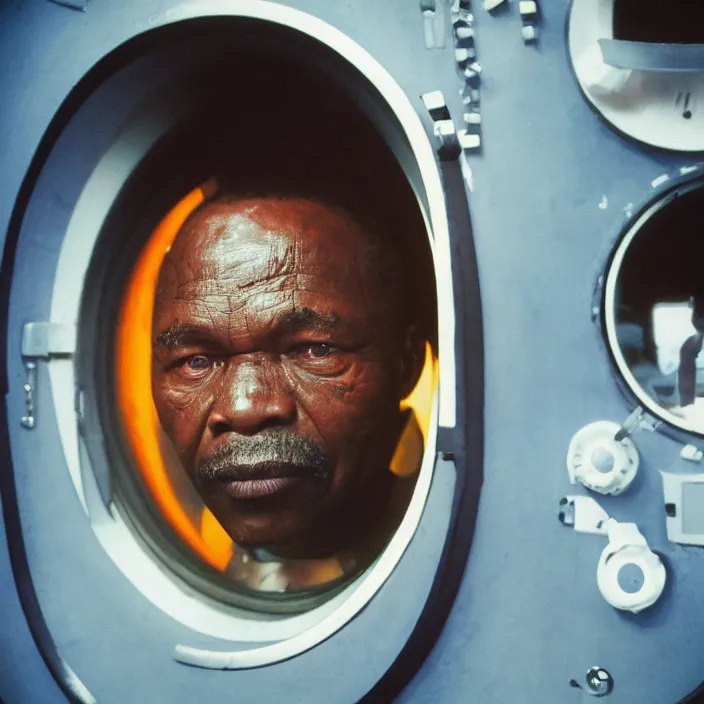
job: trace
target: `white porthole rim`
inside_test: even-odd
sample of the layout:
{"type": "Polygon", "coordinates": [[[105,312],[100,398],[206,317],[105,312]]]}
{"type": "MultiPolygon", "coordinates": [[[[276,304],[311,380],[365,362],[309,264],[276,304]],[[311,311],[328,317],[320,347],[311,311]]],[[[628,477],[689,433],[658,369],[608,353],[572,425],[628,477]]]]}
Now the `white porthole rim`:
{"type": "MultiPolygon", "coordinates": [[[[170,605],[164,605],[160,588],[146,588],[139,570],[127,576],[130,582],[163,612],[197,632],[227,640],[241,642],[271,641],[280,639],[269,627],[284,623],[291,625],[299,619],[305,637],[298,646],[291,644],[284,652],[256,649],[244,667],[292,657],[292,649],[307,650],[328,637],[356,614],[381,587],[391,573],[413,537],[426,501],[434,468],[438,425],[452,428],[455,424],[455,403],[454,302],[451,271],[449,229],[443,189],[434,153],[419,117],[407,96],[390,75],[368,54],[344,34],[318,19],[297,10],[261,0],[222,2],[208,1],[176,8],[152,23],[152,27],[199,17],[223,16],[251,18],[274,22],[302,32],[332,48],[374,86],[383,97],[408,141],[427,197],[427,209],[422,209],[432,226],[430,241],[434,262],[438,298],[439,350],[439,389],[435,391],[429,436],[415,492],[402,523],[390,544],[367,573],[328,603],[299,616],[287,616],[276,622],[253,621],[232,615],[233,609],[219,604],[209,605],[204,596],[183,585],[154,563],[152,587],[169,586],[173,598],[170,605]],[[327,613],[326,608],[344,601],[347,608],[323,616],[326,628],[309,627],[312,617],[327,613]],[[243,632],[245,623],[253,624],[248,635],[243,632]]],[[[81,246],[88,245],[91,252],[104,218],[97,217],[94,202],[84,205],[92,210],[92,221],[99,224],[90,235],[92,242],[86,240],[86,213],[74,211],[62,246],[53,289],[51,320],[57,322],[77,319],[89,257],[85,258],[85,268],[77,275],[75,248],[70,246],[71,237],[80,233],[81,246]]],[[[123,572],[130,554],[154,561],[116,512],[112,512],[108,535],[104,515],[91,520],[93,528],[108,554],[123,572]],[[119,559],[108,546],[117,540],[123,554],[119,559]]],[[[72,361],[56,361],[48,365],[57,418],[74,418],[73,395],[65,390],[74,388],[75,372],[72,361]]],[[[72,464],[71,477],[86,512],[91,515],[82,484],[75,420],[70,433],[65,425],[60,428],[65,455],[72,464]]],[[[93,182],[89,179],[82,196],[93,182]]],[[[103,205],[109,209],[112,200],[103,205]]]]}
{"type": "Polygon", "coordinates": [[[680,430],[700,436],[704,434],[703,430],[697,428],[659,406],[651,397],[646,394],[629,368],[618,341],[615,312],[616,292],[621,267],[629,247],[644,225],[655,214],[667,206],[673,196],[704,188],[704,180],[700,166],[687,168],[686,173],[693,178],[685,182],[672,186],[648,205],[628,228],[625,234],[617,246],[608,269],[604,290],[604,319],[607,341],[617,368],[629,389],[635,396],[638,402],[656,418],[660,418],[670,425],[680,430]]]}

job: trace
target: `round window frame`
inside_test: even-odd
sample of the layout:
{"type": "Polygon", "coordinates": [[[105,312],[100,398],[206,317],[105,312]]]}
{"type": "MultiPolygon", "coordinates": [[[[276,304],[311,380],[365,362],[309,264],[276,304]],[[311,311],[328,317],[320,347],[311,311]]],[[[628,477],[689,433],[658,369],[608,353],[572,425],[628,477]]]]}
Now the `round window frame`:
{"type": "Polygon", "coordinates": [[[686,425],[683,420],[661,408],[642,388],[631,372],[618,342],[615,311],[616,293],[621,266],[631,244],[647,221],[681,195],[704,187],[704,163],[700,163],[680,169],[677,177],[663,177],[663,182],[627,220],[620,228],[604,269],[600,310],[601,331],[607,352],[620,389],[632,407],[640,407],[656,421],[656,429],[663,434],[684,444],[690,443],[693,438],[704,438],[704,432],[686,425]]]}
{"type": "MultiPolygon", "coordinates": [[[[694,119],[682,120],[677,112],[671,109],[671,101],[650,101],[647,106],[651,110],[635,109],[619,109],[618,104],[607,97],[595,95],[587,87],[583,76],[578,66],[578,59],[601,39],[613,39],[613,8],[615,0],[571,0],[566,19],[565,31],[568,63],[579,88],[591,110],[610,128],[626,139],[660,149],[678,152],[704,152],[703,126],[694,119]],[[691,134],[692,138],[682,135],[691,134]],[[661,135],[668,135],[664,140],[661,135]]],[[[667,72],[663,74],[634,70],[634,74],[653,74],[649,77],[655,84],[655,89],[650,92],[656,96],[673,74],[680,77],[683,95],[692,85],[699,90],[699,95],[704,95],[704,71],[690,74],[683,72],[667,72]]]]}
{"type": "MultiPolygon", "coordinates": [[[[452,429],[455,421],[454,352],[454,305],[450,264],[449,227],[441,178],[435,156],[418,114],[400,87],[374,59],[341,32],[302,12],[266,2],[209,2],[179,8],[161,20],[163,25],[200,17],[213,17],[208,13],[219,7],[219,16],[251,18],[284,25],[326,45],[352,66],[358,76],[381,95],[385,109],[389,109],[411,149],[410,153],[423,190],[422,210],[434,227],[428,228],[430,245],[433,251],[438,301],[439,353],[439,393],[435,397],[430,433],[416,490],[399,530],[380,558],[364,575],[321,608],[327,610],[314,625],[308,615],[321,616],[319,608],[300,617],[287,617],[288,632],[266,628],[270,622],[252,619],[212,601],[173,582],[171,594],[159,594],[159,598],[145,592],[144,583],[153,580],[164,585],[163,570],[134,540],[129,549],[118,543],[131,533],[115,504],[103,505],[99,484],[93,472],[86,470],[88,450],[80,440],[73,412],[67,413],[67,399],[73,402],[74,369],[72,360],[56,359],[48,365],[54,403],[64,451],[79,498],[104,549],[138,589],[163,611],[196,631],[228,640],[256,642],[278,640],[289,646],[286,639],[303,636],[302,650],[329,636],[354,616],[386,581],[414,533],[424,506],[433,472],[438,427],[452,429]],[[194,617],[196,605],[210,610],[210,618],[194,617]],[[180,606],[164,606],[164,600],[180,600],[180,606]],[[330,33],[323,42],[318,32],[330,33]],[[253,627],[243,629],[245,622],[253,627]]],[[[80,250],[91,252],[89,232],[94,231],[93,244],[102,225],[95,212],[107,213],[121,186],[141,157],[133,151],[131,169],[129,155],[120,154],[119,139],[101,158],[78,198],[62,243],[52,297],[51,321],[64,321],[80,299],[84,276],[76,276],[77,269],[86,272],[89,259],[80,250]],[[105,184],[106,169],[112,173],[111,184],[105,184]]],[[[132,147],[141,140],[149,148],[155,135],[141,129],[130,134],[129,127],[124,135],[132,147]]],[[[76,402],[80,413],[86,399],[79,394],[76,402]]]]}

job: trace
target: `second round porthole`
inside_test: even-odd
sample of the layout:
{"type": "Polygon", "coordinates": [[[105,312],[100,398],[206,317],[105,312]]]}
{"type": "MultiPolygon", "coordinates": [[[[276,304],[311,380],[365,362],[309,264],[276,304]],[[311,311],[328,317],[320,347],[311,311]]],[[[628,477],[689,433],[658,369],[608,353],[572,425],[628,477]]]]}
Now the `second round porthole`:
{"type": "Polygon", "coordinates": [[[604,288],[604,331],[616,369],[636,403],[675,431],[704,436],[704,280],[701,269],[704,241],[701,230],[704,207],[704,180],[699,169],[692,169],[690,175],[662,191],[649,202],[627,224],[608,264],[604,288]]]}

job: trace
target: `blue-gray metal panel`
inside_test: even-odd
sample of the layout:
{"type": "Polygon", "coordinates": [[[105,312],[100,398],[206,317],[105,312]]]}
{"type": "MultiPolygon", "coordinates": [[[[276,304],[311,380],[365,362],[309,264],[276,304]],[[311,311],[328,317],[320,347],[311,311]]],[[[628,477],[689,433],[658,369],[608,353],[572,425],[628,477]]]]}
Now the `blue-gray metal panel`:
{"type": "MultiPolygon", "coordinates": [[[[36,648],[19,599],[13,578],[7,546],[4,522],[0,521],[0,604],[2,604],[2,623],[0,630],[0,701],[9,704],[16,702],[46,702],[46,704],[61,704],[65,699],[42,659],[36,648]]],[[[8,467],[2,467],[0,471],[9,471],[8,467]]]]}
{"type": "MultiPolygon", "coordinates": [[[[653,178],[695,159],[645,150],[614,135],[586,106],[567,64],[564,30],[568,2],[544,2],[539,46],[524,47],[516,11],[492,18],[476,7],[478,59],[484,68],[482,94],[484,156],[472,159],[475,187],[471,203],[483,293],[487,361],[485,478],[474,548],[462,589],[441,641],[400,701],[576,702],[587,697],[567,685],[594,663],[608,668],[617,683],[609,702],[675,702],[704,678],[704,552],[667,543],[658,469],[677,466],[677,445],[662,436],[636,435],[643,461],[639,478],[627,495],[601,502],[617,519],[636,521],[653,548],[668,556],[672,584],[660,604],[636,617],[623,617],[605,604],[596,589],[595,566],[604,542],[600,537],[574,534],[556,521],[557,500],[570,491],[563,460],[571,434],[591,419],[624,419],[627,410],[611,377],[604,353],[589,317],[593,281],[627,204],[642,201],[653,178]],[[605,194],[608,208],[597,207],[605,194]]],[[[144,681],[144,701],[155,701],[153,683],[178,682],[186,701],[225,681],[234,699],[272,675],[258,673],[205,673],[172,664],[164,643],[177,641],[183,631],[125,587],[117,600],[108,597],[124,580],[88,536],[82,555],[62,556],[73,570],[71,584],[85,600],[85,611],[61,614],[71,606],[71,594],[45,584],[55,566],[51,550],[75,533],[89,536],[68,483],[57,487],[54,505],[63,511],[54,537],[39,522],[43,516],[25,514],[30,551],[42,602],[65,656],[87,683],[114,686],[114,702],[134,697],[127,685],[144,681]],[[144,623],[142,630],[120,634],[120,648],[109,652],[96,632],[83,644],[88,616],[103,618],[106,603],[111,609],[109,628],[122,632],[121,624],[144,623]],[[88,570],[109,587],[103,602],[79,583],[88,570]],[[147,653],[158,665],[149,670],[133,653],[147,653]],[[134,659],[122,669],[117,663],[125,653],[134,659]],[[76,660],[95,666],[79,670],[76,660]]],[[[0,103],[0,153],[5,174],[0,201],[0,231],[4,232],[21,179],[45,127],[68,90],[102,54],[148,24],[147,17],[175,3],[92,0],[85,15],[40,2],[9,5],[2,9],[3,99],[0,103]]],[[[455,118],[460,116],[451,50],[425,52],[419,9],[415,2],[324,3],[307,0],[295,5],[333,23],[373,53],[412,96],[439,88],[445,92],[455,118]]],[[[321,649],[315,675],[288,696],[321,695],[332,671],[341,680],[355,679],[375,666],[373,651],[340,651],[343,641],[332,640],[328,651],[321,649]]],[[[388,632],[389,620],[381,617],[371,625],[361,617],[348,628],[378,628],[378,639],[388,632]]],[[[288,687],[304,660],[275,670],[288,687]]],[[[15,396],[10,405],[19,414],[22,399],[15,396]]],[[[21,679],[39,677],[33,669],[21,679]]]]}
{"type": "Polygon", "coordinates": [[[494,19],[477,10],[477,51],[484,69],[482,99],[483,157],[471,159],[476,187],[470,202],[480,275],[485,328],[486,392],[484,483],[472,552],[461,592],[439,643],[399,702],[474,700],[478,702],[584,702],[593,700],[567,684],[572,677],[583,684],[589,666],[602,665],[614,676],[615,688],[607,702],[656,704],[679,701],[704,679],[704,551],[670,544],[666,537],[659,469],[688,467],[678,458],[679,446],[662,435],[635,435],[642,462],[635,484],[622,497],[595,497],[616,520],[637,522],[653,549],[667,556],[669,585],[660,603],[637,616],[619,614],[604,602],[596,587],[596,564],[606,541],[598,536],[576,534],[557,521],[557,502],[567,493],[587,493],[568,484],[564,458],[570,438],[583,424],[600,419],[624,420],[628,410],[613,380],[603,347],[590,320],[592,287],[628,206],[643,203],[653,179],[699,158],[657,152],[623,140],[602,123],[583,100],[568,63],[564,32],[568,2],[542,2],[543,19],[538,47],[523,47],[515,16],[494,19]]]}

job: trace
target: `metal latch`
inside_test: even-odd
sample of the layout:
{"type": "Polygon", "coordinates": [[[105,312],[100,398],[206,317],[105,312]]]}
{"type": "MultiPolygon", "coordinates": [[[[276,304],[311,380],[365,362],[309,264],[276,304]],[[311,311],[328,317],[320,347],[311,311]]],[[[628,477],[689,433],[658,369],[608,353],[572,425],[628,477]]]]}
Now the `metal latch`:
{"type": "Polygon", "coordinates": [[[649,432],[654,432],[663,423],[646,412],[641,406],[637,406],[626,419],[615,436],[615,440],[619,442],[632,435],[639,430],[645,430],[649,432]]]}
{"type": "Polygon", "coordinates": [[[31,429],[35,427],[35,407],[34,402],[37,379],[37,362],[41,359],[47,361],[52,358],[59,357],[70,357],[75,353],[76,339],[76,324],[71,324],[44,322],[34,322],[24,325],[22,337],[22,357],[28,377],[24,386],[25,395],[26,413],[21,419],[21,425],[26,428],[31,429]]]}

